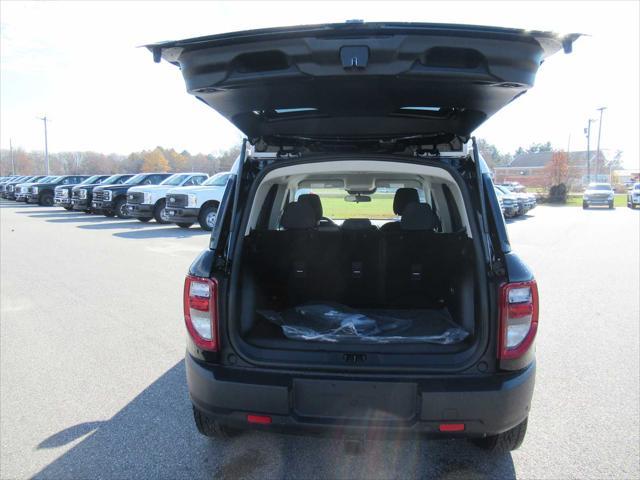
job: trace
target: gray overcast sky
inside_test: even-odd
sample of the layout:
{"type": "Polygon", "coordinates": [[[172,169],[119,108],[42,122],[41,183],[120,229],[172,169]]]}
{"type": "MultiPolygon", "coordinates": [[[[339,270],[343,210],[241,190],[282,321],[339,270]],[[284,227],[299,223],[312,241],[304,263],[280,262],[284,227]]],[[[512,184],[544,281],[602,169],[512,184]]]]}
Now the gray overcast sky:
{"type": "Polygon", "coordinates": [[[607,105],[602,132],[602,148],[623,150],[625,167],[638,169],[640,18],[639,2],[409,2],[281,2],[180,2],[0,2],[1,39],[0,146],[8,149],[10,137],[15,145],[28,149],[42,149],[42,123],[35,119],[45,113],[50,117],[50,151],[89,150],[124,153],[160,145],[193,152],[209,152],[226,148],[240,139],[240,133],[216,113],[187,94],[179,70],[168,64],[153,64],[150,53],[135,46],[150,42],[262,27],[333,22],[356,18],[372,21],[414,21],[482,24],[590,34],[576,42],[572,55],[557,54],[542,65],[534,88],[475,131],[506,152],[535,141],[551,140],[555,147],[566,148],[570,135],[572,151],[587,147],[583,129],[589,117],[597,118],[596,107],[607,105]]]}

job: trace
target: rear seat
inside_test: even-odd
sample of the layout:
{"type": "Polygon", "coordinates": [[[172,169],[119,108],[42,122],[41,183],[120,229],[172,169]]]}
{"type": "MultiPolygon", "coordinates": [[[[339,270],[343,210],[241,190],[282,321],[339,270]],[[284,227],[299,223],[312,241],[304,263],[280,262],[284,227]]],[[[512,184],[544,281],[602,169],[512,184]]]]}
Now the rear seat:
{"type": "Polygon", "coordinates": [[[451,282],[464,262],[462,258],[466,256],[466,248],[469,240],[465,233],[439,233],[435,231],[439,224],[439,219],[428,204],[413,202],[406,207],[400,223],[400,231],[384,231],[384,276],[389,280],[384,291],[387,303],[407,307],[435,307],[442,306],[449,293],[451,282]]]}
{"type": "Polygon", "coordinates": [[[343,257],[341,261],[341,271],[345,284],[345,288],[341,302],[351,306],[357,307],[363,305],[370,305],[375,302],[378,294],[378,285],[380,257],[380,234],[377,228],[367,219],[346,219],[342,225],[342,247],[343,257]]]}
{"type": "Polygon", "coordinates": [[[429,205],[414,202],[406,206],[402,220],[398,223],[400,230],[380,231],[366,219],[349,219],[344,222],[341,231],[324,231],[317,227],[316,214],[311,206],[304,202],[294,202],[287,205],[281,219],[282,231],[253,231],[249,237],[250,259],[254,271],[260,278],[259,283],[267,288],[266,297],[278,297],[288,306],[309,302],[338,302],[355,307],[361,306],[394,305],[405,307],[434,306],[446,295],[449,285],[446,279],[459,262],[460,246],[466,244],[464,234],[445,234],[433,232],[438,220],[429,205]]]}
{"type": "Polygon", "coordinates": [[[309,301],[328,301],[336,299],[344,289],[343,282],[339,273],[339,258],[341,258],[341,231],[322,231],[317,228],[316,214],[311,206],[305,202],[292,202],[287,205],[281,217],[281,230],[253,231],[249,237],[250,261],[255,272],[261,279],[260,284],[268,287],[267,296],[282,298],[287,305],[293,305],[309,301]]]}

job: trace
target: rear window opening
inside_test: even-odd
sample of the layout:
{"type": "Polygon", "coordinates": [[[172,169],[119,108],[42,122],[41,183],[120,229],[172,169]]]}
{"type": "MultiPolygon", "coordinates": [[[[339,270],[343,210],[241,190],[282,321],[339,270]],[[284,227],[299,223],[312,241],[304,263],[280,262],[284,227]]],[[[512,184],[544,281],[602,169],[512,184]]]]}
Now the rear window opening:
{"type": "Polygon", "coordinates": [[[469,351],[479,338],[478,313],[478,262],[470,222],[460,186],[446,169],[429,166],[380,161],[339,161],[301,164],[274,169],[264,176],[255,190],[238,258],[240,271],[234,304],[237,308],[232,329],[245,353],[264,359],[296,359],[302,362],[342,362],[354,352],[364,354],[363,361],[384,364],[397,355],[413,354],[414,361],[423,361],[414,354],[454,355],[469,351]],[[341,355],[326,358],[331,351],[341,355]]]}

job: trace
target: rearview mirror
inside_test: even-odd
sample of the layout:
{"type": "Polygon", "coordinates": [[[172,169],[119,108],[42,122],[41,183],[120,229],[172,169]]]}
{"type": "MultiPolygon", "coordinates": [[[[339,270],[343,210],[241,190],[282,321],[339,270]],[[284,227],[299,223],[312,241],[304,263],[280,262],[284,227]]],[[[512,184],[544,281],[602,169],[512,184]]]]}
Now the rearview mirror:
{"type": "Polygon", "coordinates": [[[358,203],[365,202],[371,202],[371,197],[369,196],[357,194],[355,195],[348,195],[343,198],[347,202],[353,202],[358,203]]]}

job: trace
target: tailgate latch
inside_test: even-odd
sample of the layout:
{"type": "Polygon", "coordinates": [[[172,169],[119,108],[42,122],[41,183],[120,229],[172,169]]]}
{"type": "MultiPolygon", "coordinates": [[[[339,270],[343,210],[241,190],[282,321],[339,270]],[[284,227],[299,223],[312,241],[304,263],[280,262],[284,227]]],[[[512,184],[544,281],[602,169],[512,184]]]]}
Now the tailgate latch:
{"type": "Polygon", "coordinates": [[[340,55],[343,68],[347,70],[355,70],[364,69],[368,66],[369,52],[369,48],[366,46],[345,46],[340,49],[340,55]]]}

